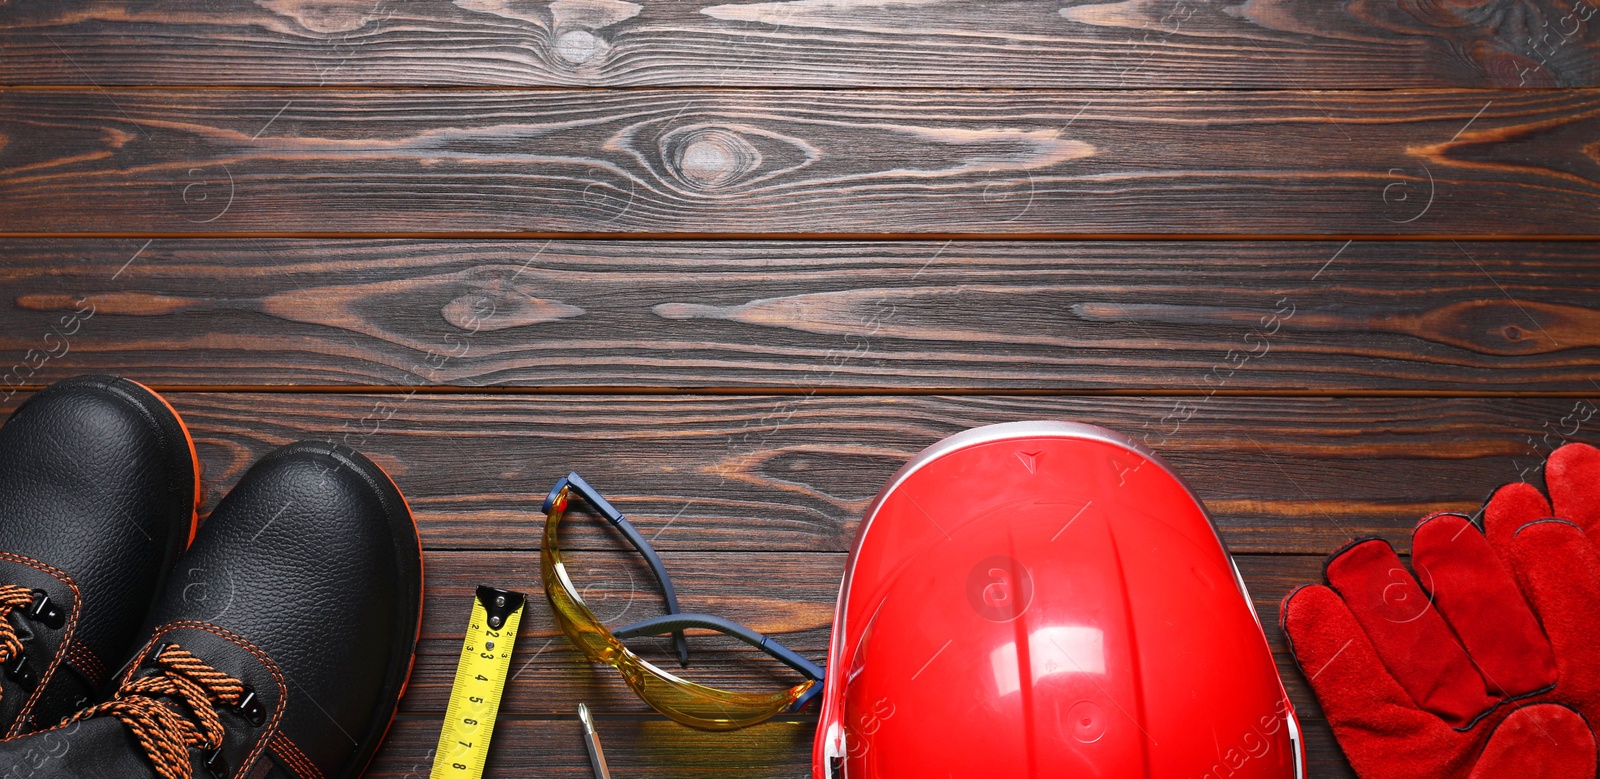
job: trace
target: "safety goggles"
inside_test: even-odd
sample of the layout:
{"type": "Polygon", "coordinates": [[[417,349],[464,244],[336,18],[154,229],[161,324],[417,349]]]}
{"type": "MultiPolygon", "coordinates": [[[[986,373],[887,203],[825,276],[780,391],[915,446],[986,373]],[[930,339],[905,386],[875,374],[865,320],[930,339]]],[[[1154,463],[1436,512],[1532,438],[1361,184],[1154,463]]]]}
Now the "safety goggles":
{"type": "Polygon", "coordinates": [[[751,726],[786,711],[797,711],[821,691],[825,671],[771,638],[738,623],[705,614],[681,613],[671,581],[654,550],[630,522],[575,472],[557,482],[542,506],[547,516],[541,552],[541,567],[544,589],[561,630],[591,660],[617,668],[633,691],[657,711],[685,725],[710,730],[728,730],[751,726]],[[576,496],[588,503],[645,558],[666,600],[668,614],[608,630],[585,603],[561,559],[559,529],[570,500],[576,496]],[[671,634],[680,665],[688,664],[688,650],[683,631],[693,628],[715,631],[751,645],[803,675],[806,680],[786,690],[769,693],[730,692],[684,680],[648,662],[622,643],[623,639],[671,634]]]}

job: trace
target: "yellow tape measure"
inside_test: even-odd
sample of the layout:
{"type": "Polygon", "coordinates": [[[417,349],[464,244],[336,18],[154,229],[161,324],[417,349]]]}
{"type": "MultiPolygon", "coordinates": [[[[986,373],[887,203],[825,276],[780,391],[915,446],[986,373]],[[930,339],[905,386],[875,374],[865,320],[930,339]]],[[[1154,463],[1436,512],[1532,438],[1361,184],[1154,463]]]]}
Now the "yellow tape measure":
{"type": "Polygon", "coordinates": [[[509,670],[515,639],[526,599],[521,593],[479,586],[473,604],[471,616],[449,699],[446,716],[436,751],[430,779],[481,779],[504,686],[509,670]]]}

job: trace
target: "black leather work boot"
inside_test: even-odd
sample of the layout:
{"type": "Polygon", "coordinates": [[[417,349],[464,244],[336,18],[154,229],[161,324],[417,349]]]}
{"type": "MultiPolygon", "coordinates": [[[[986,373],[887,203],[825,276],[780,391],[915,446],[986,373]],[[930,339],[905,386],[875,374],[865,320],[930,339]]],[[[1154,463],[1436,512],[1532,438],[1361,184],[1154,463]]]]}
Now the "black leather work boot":
{"type": "Polygon", "coordinates": [[[361,774],[389,726],[408,677],[418,635],[423,587],[420,540],[403,496],[379,467],[353,450],[325,443],[303,442],[277,449],[251,468],[208,518],[160,599],[140,647],[119,675],[113,696],[80,712],[63,727],[0,742],[0,778],[15,766],[27,777],[339,779],[361,774]]]}
{"type": "Polygon", "coordinates": [[[137,645],[141,627],[174,564],[194,534],[200,491],[198,465],[192,442],[180,418],[160,396],[135,382],[109,376],[82,376],[57,383],[25,401],[0,430],[0,670],[0,732],[11,735],[53,725],[102,696],[114,672],[137,645]]]}

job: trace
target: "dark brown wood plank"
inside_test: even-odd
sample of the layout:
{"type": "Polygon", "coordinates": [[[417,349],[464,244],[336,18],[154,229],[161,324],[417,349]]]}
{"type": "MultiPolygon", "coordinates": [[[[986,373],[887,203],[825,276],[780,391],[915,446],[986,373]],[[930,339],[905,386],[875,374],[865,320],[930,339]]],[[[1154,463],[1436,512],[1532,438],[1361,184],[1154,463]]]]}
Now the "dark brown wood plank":
{"type": "Polygon", "coordinates": [[[1600,172],[1592,151],[1600,129],[1600,95],[1593,91],[1240,92],[654,91],[437,91],[219,90],[105,92],[77,89],[0,91],[0,230],[30,232],[580,233],[1133,235],[1164,234],[1395,235],[1442,234],[1600,235],[1600,172]]]}
{"type": "MultiPolygon", "coordinates": [[[[694,731],[663,719],[601,718],[597,725],[613,776],[699,779],[704,776],[731,779],[808,779],[814,721],[770,722],[746,730],[720,734],[694,731]]],[[[505,779],[519,777],[594,779],[584,749],[579,723],[575,714],[563,720],[504,717],[496,726],[486,777],[505,779]]],[[[440,727],[440,716],[420,718],[404,717],[395,723],[366,777],[373,779],[427,779],[440,727]]],[[[570,701],[574,712],[578,701],[570,701]]]]}
{"type": "MultiPolygon", "coordinates": [[[[964,428],[1004,421],[1050,418],[1097,423],[1143,439],[1160,451],[1206,501],[1234,552],[1320,554],[1358,536],[1382,535],[1405,549],[1415,519],[1437,508],[1473,512],[1489,489],[1507,481],[1536,477],[1541,458],[1565,439],[1597,441],[1595,400],[1254,398],[990,397],[840,397],[364,395],[177,393],[170,398],[193,428],[206,469],[207,505],[213,505],[250,463],[278,445],[305,438],[341,441],[366,452],[392,472],[418,513],[425,544],[432,550],[529,550],[537,547],[536,506],[554,479],[575,468],[597,485],[664,550],[819,553],[848,551],[857,518],[892,473],[918,450],[964,428]]],[[[610,548],[600,529],[579,528],[572,536],[577,548],[610,548]]]]}
{"type": "Polygon", "coordinates": [[[282,443],[305,437],[338,440],[373,453],[414,495],[430,548],[534,549],[538,534],[518,532],[553,479],[573,469],[588,474],[665,549],[846,551],[860,513],[895,469],[921,448],[965,428],[1018,419],[1054,418],[1093,422],[1137,436],[1164,454],[1210,505],[1229,544],[1238,551],[1318,553],[1358,536],[1384,535],[1405,549],[1415,519],[1436,508],[1473,512],[1491,487],[1532,475],[1545,454],[1566,439],[1594,440],[1599,394],[1581,400],[1267,399],[1214,397],[1210,399],[923,397],[622,397],[322,396],[181,394],[175,401],[200,430],[215,494],[253,458],[282,443]]]}
{"type": "Polygon", "coordinates": [[[1136,5],[1104,1],[884,3],[760,2],[637,3],[614,0],[567,0],[547,5],[490,0],[329,3],[288,0],[221,6],[197,0],[170,0],[121,8],[24,2],[8,8],[0,30],[0,72],[7,83],[316,85],[1061,87],[1076,88],[1384,88],[1430,86],[1594,86],[1599,75],[1593,4],[1586,0],[1496,1],[1467,4],[1374,3],[1329,5],[1309,0],[1274,0],[1243,5],[1195,0],[1172,0],[1136,5]]]}
{"type": "MultiPolygon", "coordinates": [[[[721,777],[744,779],[806,779],[811,776],[810,755],[814,722],[769,722],[747,730],[722,734],[694,732],[666,720],[602,719],[598,726],[614,776],[686,779],[721,777]]],[[[520,777],[593,779],[584,754],[576,716],[558,720],[509,718],[498,723],[487,776],[493,779],[520,777]]],[[[426,779],[439,728],[439,717],[405,718],[397,721],[367,776],[373,779],[426,779]]],[[[1325,724],[1303,720],[1311,779],[1354,779],[1325,724]]]]}
{"type": "Polygon", "coordinates": [[[257,239],[0,239],[0,351],[0,386],[39,385],[84,371],[127,371],[155,383],[187,385],[431,385],[519,387],[802,388],[1253,391],[1595,391],[1600,368],[1600,271],[1590,243],[1315,242],[1073,243],[894,242],[580,242],[257,239]]]}

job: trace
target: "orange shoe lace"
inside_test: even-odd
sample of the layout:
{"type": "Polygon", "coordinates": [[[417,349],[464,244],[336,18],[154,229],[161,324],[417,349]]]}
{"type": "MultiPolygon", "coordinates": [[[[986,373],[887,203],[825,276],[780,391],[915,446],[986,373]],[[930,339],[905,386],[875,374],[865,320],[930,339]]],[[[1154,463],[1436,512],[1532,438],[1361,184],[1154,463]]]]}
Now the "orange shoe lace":
{"type": "Polygon", "coordinates": [[[129,728],[162,779],[193,779],[189,748],[216,750],[222,745],[224,729],[217,712],[218,707],[237,705],[247,689],[242,682],[213,668],[176,644],[169,644],[157,654],[158,673],[125,681],[109,701],[85,709],[62,724],[104,715],[114,716],[129,728]]]}

